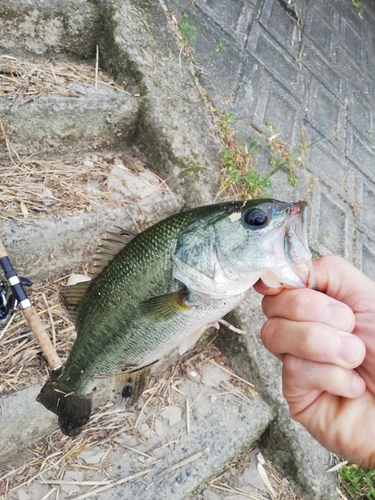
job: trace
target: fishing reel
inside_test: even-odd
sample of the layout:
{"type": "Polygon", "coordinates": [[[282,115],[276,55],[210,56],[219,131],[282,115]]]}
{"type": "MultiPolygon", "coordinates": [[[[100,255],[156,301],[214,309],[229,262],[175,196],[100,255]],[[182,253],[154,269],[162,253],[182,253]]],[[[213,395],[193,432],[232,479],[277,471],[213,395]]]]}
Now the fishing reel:
{"type": "MultiPolygon", "coordinates": [[[[8,315],[12,312],[17,308],[18,302],[17,298],[15,297],[13,293],[9,293],[9,288],[10,288],[6,282],[0,281],[0,321],[6,319],[8,315]]],[[[21,286],[31,286],[33,283],[28,279],[23,277],[19,277],[21,286]]]]}

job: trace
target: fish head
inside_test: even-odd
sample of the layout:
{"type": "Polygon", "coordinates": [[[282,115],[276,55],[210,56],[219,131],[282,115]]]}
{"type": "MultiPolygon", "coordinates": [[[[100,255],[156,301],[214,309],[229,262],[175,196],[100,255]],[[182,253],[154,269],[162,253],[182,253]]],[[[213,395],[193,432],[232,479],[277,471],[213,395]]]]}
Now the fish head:
{"type": "Polygon", "coordinates": [[[302,287],[311,286],[313,275],[307,235],[307,203],[301,201],[295,202],[283,202],[271,199],[262,199],[223,204],[216,214],[206,218],[183,234],[177,246],[174,261],[174,276],[191,290],[204,295],[222,297],[245,292],[260,278],[269,287],[302,287]]]}

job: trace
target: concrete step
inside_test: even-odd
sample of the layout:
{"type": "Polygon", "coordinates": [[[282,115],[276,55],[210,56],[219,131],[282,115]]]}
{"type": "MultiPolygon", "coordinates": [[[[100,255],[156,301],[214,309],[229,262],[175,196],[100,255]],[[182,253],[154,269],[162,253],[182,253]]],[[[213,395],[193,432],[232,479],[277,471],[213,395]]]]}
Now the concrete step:
{"type": "MultiPolygon", "coordinates": [[[[14,101],[4,98],[0,98],[0,112],[3,124],[10,146],[10,154],[15,162],[35,155],[39,158],[43,157],[94,150],[112,149],[120,144],[124,148],[130,143],[137,123],[139,108],[139,103],[137,98],[126,92],[109,87],[99,83],[96,90],[95,85],[88,83],[69,83],[60,92],[69,90],[73,97],[56,94],[47,96],[43,95],[44,90],[42,85],[38,85],[41,95],[34,98],[27,96],[31,100],[19,106],[14,111],[14,101]]],[[[9,159],[9,150],[1,147],[0,154],[0,161],[5,161],[9,159]]],[[[76,65],[78,71],[81,65],[76,65]]]]}
{"type": "MultiPolygon", "coordinates": [[[[63,471],[62,480],[68,480],[75,471],[81,471],[80,480],[99,482],[110,477],[114,485],[104,491],[99,487],[94,497],[98,499],[133,498],[138,494],[144,500],[171,498],[180,500],[191,498],[205,484],[226,468],[227,464],[247,449],[258,439],[270,422],[273,416],[270,408],[252,388],[236,379],[224,365],[210,359],[199,363],[200,381],[192,381],[186,375],[191,368],[185,362],[174,367],[174,374],[171,378],[171,371],[159,373],[151,388],[147,390],[135,411],[120,411],[108,404],[93,414],[91,429],[84,431],[83,435],[68,441],[57,431],[48,439],[60,457],[68,443],[71,455],[51,470],[46,469],[39,477],[37,470],[33,470],[35,479],[27,466],[25,481],[32,480],[22,488],[22,492],[30,498],[41,498],[49,492],[53,486],[40,484],[54,479],[63,471]],[[102,413],[106,418],[108,430],[103,425],[102,413]]],[[[18,427],[23,437],[33,438],[28,426],[37,420],[47,433],[56,428],[56,419],[34,400],[38,387],[21,392],[10,399],[8,403],[13,422],[6,421],[8,427],[18,427]],[[27,424],[23,421],[27,413],[27,424]]],[[[78,499],[88,491],[89,486],[63,486],[59,498],[67,500],[74,491],[78,499]]],[[[2,466],[7,472],[25,463],[25,456],[15,457],[2,466]]],[[[21,484],[15,476],[11,481],[11,489],[21,484]]],[[[4,435],[4,443],[12,440],[4,435]]],[[[30,450],[39,448],[37,443],[30,450]]],[[[106,397],[101,389],[101,398],[106,397]]],[[[12,441],[14,446],[16,442],[15,435],[12,441]]]]}
{"type": "Polygon", "coordinates": [[[105,232],[118,226],[136,230],[143,228],[177,211],[181,205],[181,198],[172,192],[161,178],[146,168],[145,164],[129,152],[107,152],[103,154],[82,153],[78,156],[61,157],[49,160],[31,160],[16,167],[3,164],[2,170],[8,174],[1,188],[3,193],[1,230],[3,242],[7,248],[13,264],[20,274],[38,282],[69,272],[73,269],[92,263],[95,252],[105,232]]]}

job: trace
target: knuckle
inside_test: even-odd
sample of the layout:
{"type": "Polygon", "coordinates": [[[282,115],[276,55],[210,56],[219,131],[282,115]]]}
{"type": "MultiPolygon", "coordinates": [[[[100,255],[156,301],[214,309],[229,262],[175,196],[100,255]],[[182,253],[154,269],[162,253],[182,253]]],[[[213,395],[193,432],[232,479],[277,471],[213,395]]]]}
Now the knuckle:
{"type": "Polygon", "coordinates": [[[303,373],[303,359],[300,358],[289,354],[288,354],[284,356],[283,364],[284,362],[283,371],[283,376],[288,378],[291,379],[295,379],[299,377],[300,377],[301,373],[303,373]]]}
{"type": "Polygon", "coordinates": [[[322,259],[326,260],[327,263],[328,261],[329,266],[332,266],[332,268],[340,267],[342,264],[346,265],[347,263],[347,261],[341,255],[337,254],[332,254],[324,257],[322,259]]]}
{"type": "Polygon", "coordinates": [[[322,347],[317,344],[316,328],[314,323],[301,323],[300,326],[298,342],[298,349],[301,354],[308,359],[315,355],[317,350],[319,351],[319,347],[322,347]]]}
{"type": "Polygon", "coordinates": [[[310,294],[308,290],[295,290],[294,294],[290,303],[290,309],[292,316],[298,320],[304,319],[309,308],[311,307],[310,302],[310,294]]]}
{"type": "Polygon", "coordinates": [[[274,321],[272,320],[268,320],[263,326],[261,330],[261,339],[265,347],[269,350],[271,350],[273,337],[274,335],[274,321]]]}
{"type": "Polygon", "coordinates": [[[262,301],[262,310],[264,314],[268,319],[270,315],[270,310],[272,303],[272,297],[270,296],[265,296],[262,301]]]}

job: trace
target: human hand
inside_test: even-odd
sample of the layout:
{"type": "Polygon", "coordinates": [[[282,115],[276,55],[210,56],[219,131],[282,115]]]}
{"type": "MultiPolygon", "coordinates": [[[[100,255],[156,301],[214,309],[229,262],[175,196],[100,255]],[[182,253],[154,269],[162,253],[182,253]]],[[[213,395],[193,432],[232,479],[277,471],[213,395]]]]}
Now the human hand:
{"type": "Polygon", "coordinates": [[[370,468],[375,468],[375,283],[340,256],[330,255],[313,261],[318,291],[307,289],[270,289],[260,281],[253,287],[263,295],[263,310],[268,319],[261,331],[262,340],[265,346],[283,362],[283,393],[289,405],[291,417],[302,424],[323,446],[347,459],[370,468]]]}

